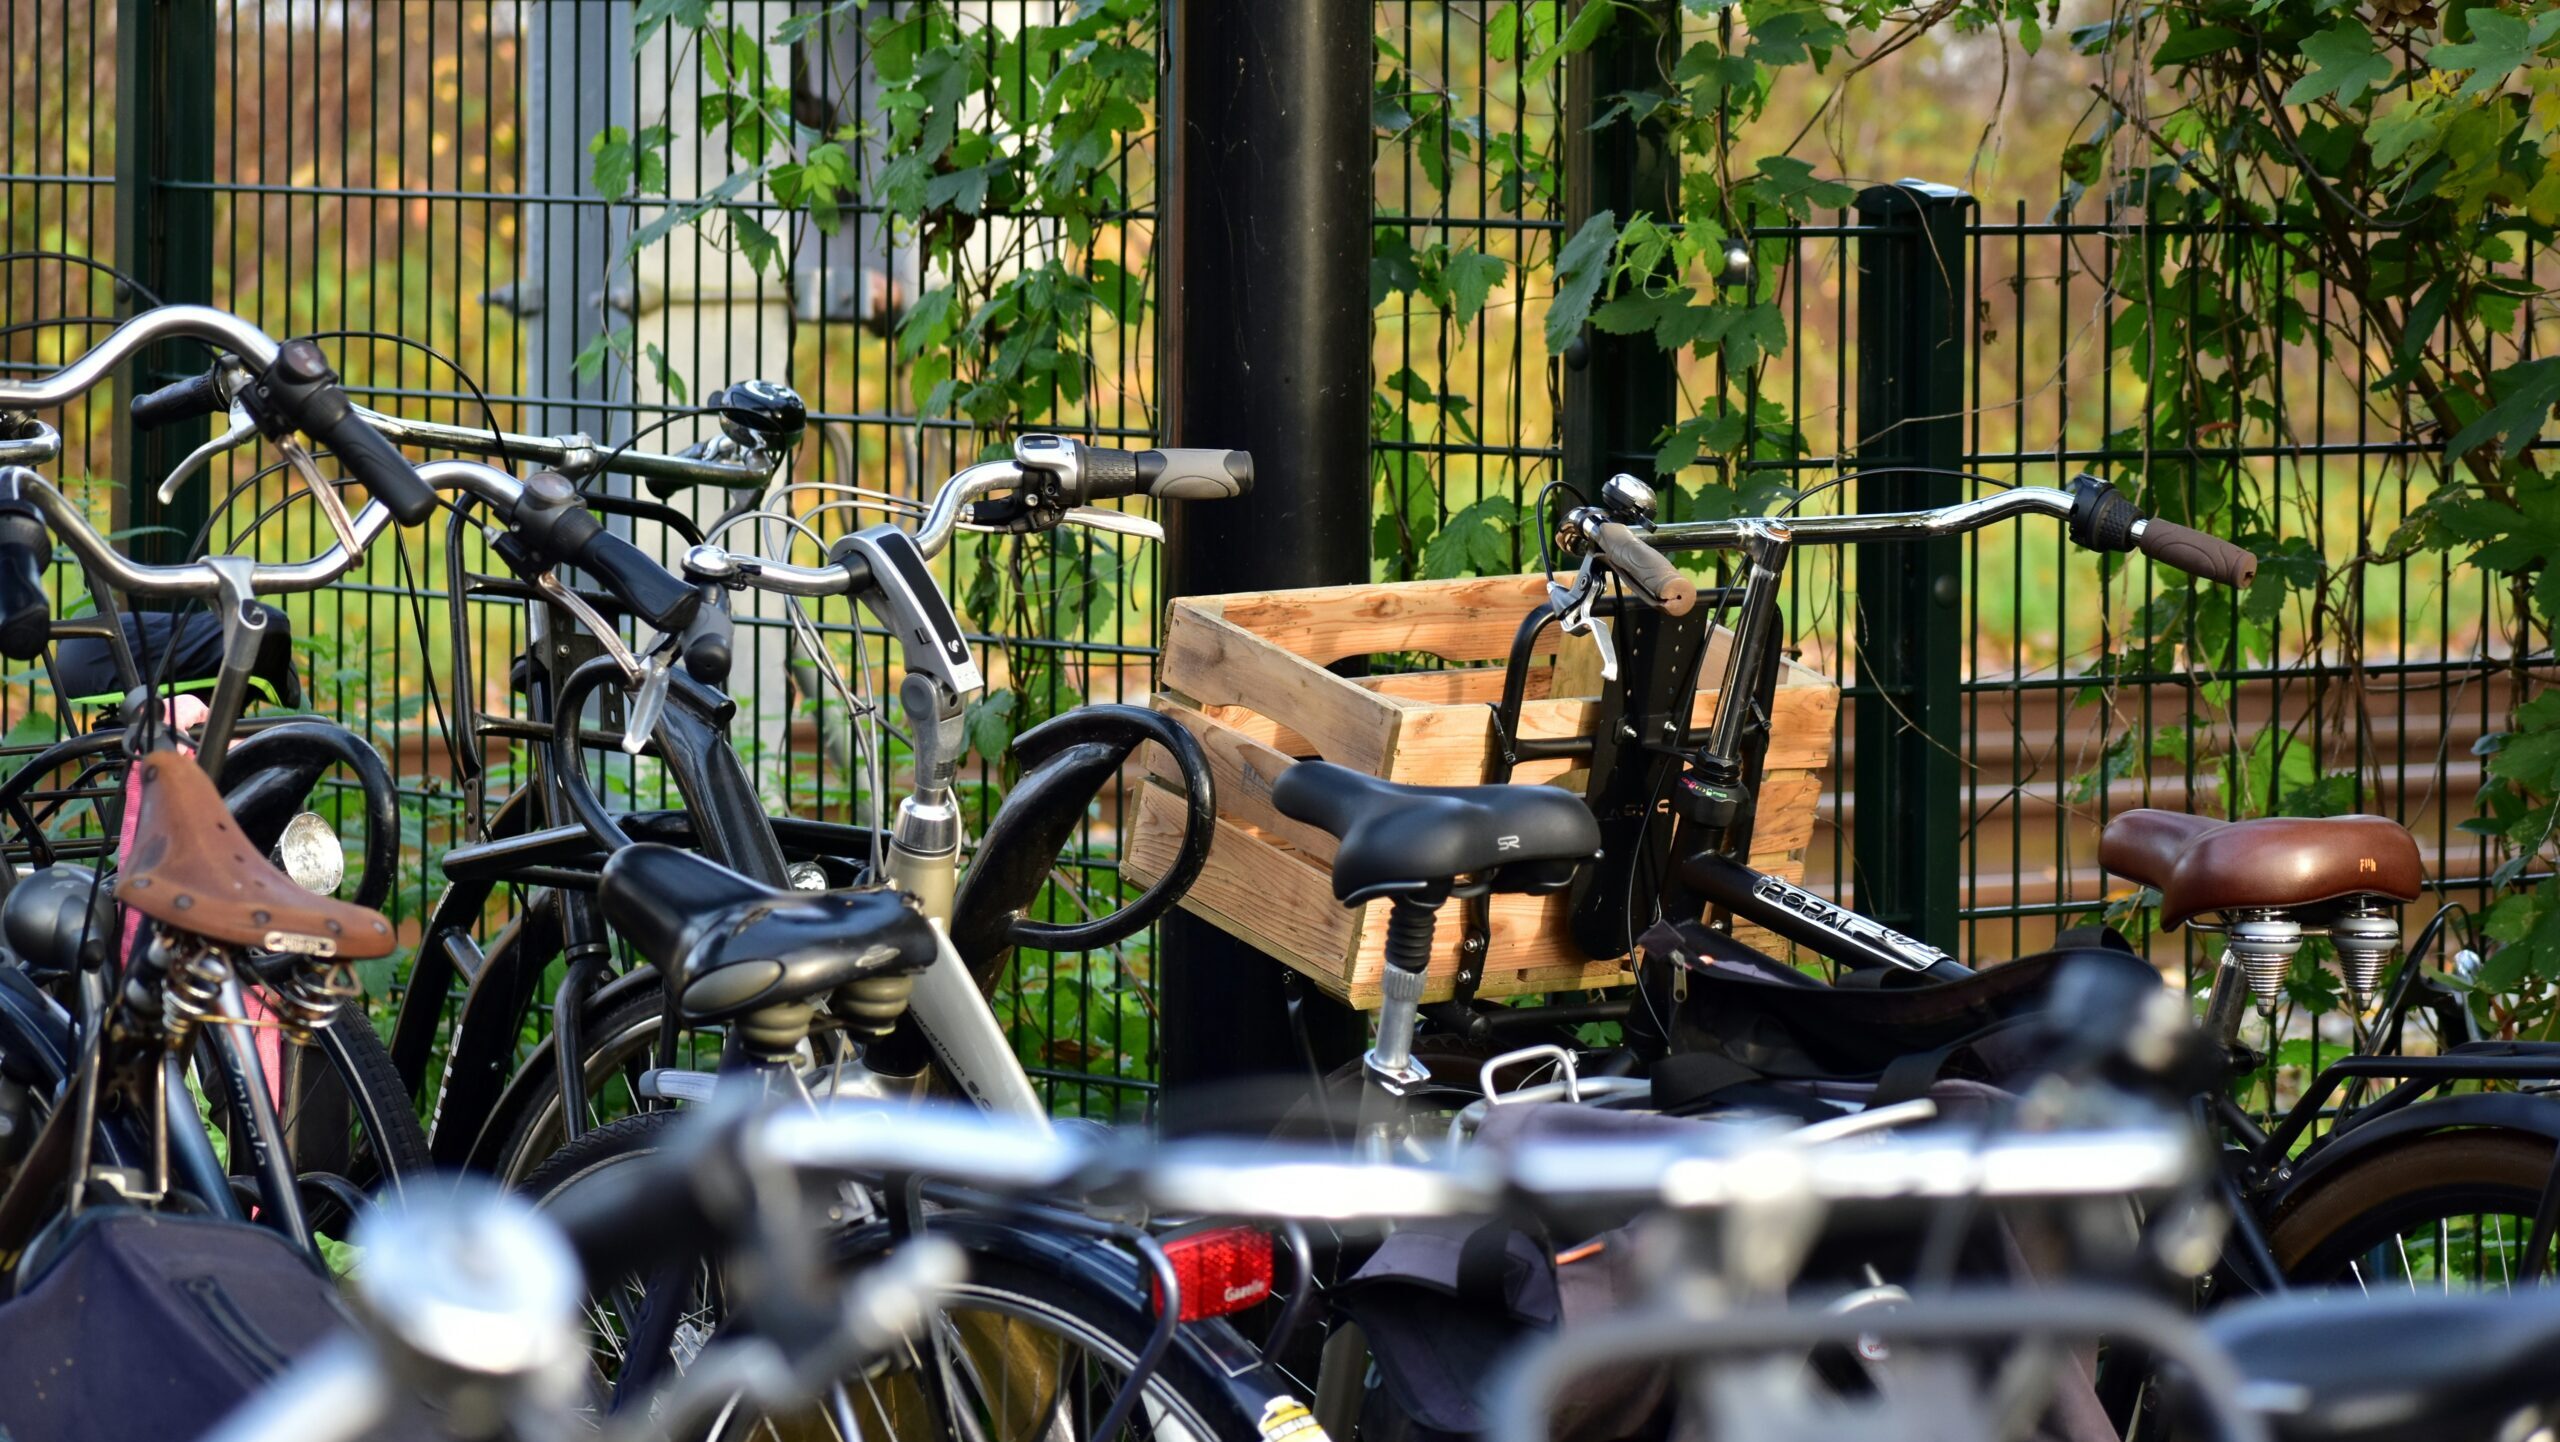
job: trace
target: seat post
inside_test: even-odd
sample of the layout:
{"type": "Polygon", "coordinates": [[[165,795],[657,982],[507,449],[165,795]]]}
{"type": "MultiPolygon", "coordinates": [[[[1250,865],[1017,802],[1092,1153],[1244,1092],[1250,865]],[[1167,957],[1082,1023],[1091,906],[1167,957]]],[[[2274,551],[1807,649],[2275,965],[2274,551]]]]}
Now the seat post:
{"type": "Polygon", "coordinates": [[[1399,1094],[1405,1089],[1428,1080],[1429,1072],[1411,1056],[1436,923],[1437,905],[1405,896],[1393,900],[1388,917],[1377,1041],[1364,1060],[1364,1069],[1373,1080],[1399,1094]]]}

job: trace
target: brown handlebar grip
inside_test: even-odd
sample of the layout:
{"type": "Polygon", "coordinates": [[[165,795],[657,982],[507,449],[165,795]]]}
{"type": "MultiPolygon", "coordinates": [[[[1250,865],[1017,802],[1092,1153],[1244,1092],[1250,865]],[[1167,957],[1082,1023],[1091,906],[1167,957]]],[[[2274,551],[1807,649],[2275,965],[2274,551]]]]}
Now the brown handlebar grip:
{"type": "Polygon", "coordinates": [[[1605,522],[1593,529],[1592,536],[1595,546],[1620,576],[1648,595],[1662,612],[1675,617],[1686,615],[1696,603],[1696,583],[1673,565],[1637,533],[1621,523],[1605,522]]]}
{"type": "Polygon", "coordinates": [[[2200,578],[2238,588],[2249,586],[2257,572],[2259,559],[2252,553],[2224,539],[2154,517],[2143,522],[2135,546],[2150,559],[2200,578]]]}

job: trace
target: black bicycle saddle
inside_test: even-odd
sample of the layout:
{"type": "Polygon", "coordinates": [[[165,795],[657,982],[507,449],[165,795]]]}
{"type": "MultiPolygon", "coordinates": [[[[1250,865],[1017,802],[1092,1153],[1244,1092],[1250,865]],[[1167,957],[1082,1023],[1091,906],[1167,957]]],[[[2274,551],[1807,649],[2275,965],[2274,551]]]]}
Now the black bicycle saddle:
{"type": "Polygon", "coordinates": [[[1432,901],[1462,877],[1476,877],[1498,892],[1544,892],[1568,886],[1577,867],[1597,855],[1600,831],[1584,800],[1558,788],[1536,785],[1432,787],[1393,783],[1323,761],[1304,761],[1285,769],[1272,789],[1273,803],[1283,814],[1333,835],[1341,842],[1333,862],[1334,894],[1348,906],[1399,894],[1432,901]]]}
{"type": "Polygon", "coordinates": [[[688,1022],[717,1023],[769,1006],[815,1000],[853,981],[919,972],[933,961],[938,947],[932,925],[897,892],[876,889],[803,892],[766,886],[696,853],[661,844],[639,843],[614,852],[603,867],[597,899],[607,921],[666,977],[688,1022]]]}
{"type": "Polygon", "coordinates": [[[2527,1406],[2560,1398],[2560,1379],[2549,1360],[2560,1353],[2560,1294],[2530,1287],[2514,1291],[2394,1295],[2350,1289],[2298,1292],[2224,1307],[2207,1322],[2207,1331],[2233,1358],[2276,1436],[2288,1442],[2392,1442],[2494,1435],[2503,1421],[2527,1406]]]}

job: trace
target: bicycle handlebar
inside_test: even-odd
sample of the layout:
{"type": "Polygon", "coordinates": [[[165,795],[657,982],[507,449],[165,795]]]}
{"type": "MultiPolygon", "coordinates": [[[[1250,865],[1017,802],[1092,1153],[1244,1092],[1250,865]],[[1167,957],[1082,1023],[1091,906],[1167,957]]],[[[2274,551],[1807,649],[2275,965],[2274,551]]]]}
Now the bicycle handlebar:
{"type": "MultiPolygon", "coordinates": [[[[91,525],[82,509],[30,469],[0,467],[0,492],[12,487],[41,513],[45,522],[100,583],[122,594],[167,599],[209,599],[221,596],[225,585],[221,569],[206,560],[177,564],[148,564],[129,559],[91,525]]],[[[373,500],[351,519],[358,546],[352,551],[340,543],[310,560],[287,564],[261,563],[249,569],[250,590],[256,596],[317,590],[339,579],[392,523],[391,512],[381,500],[373,500]]],[[[415,469],[422,483],[432,489],[467,492],[511,511],[524,492],[523,483],[504,472],[475,462],[452,460],[427,463],[415,469]]]]}
{"type": "Polygon", "coordinates": [[[1586,530],[1592,545],[1624,580],[1638,589],[1656,608],[1673,617],[1684,616],[1696,605],[1696,584],[1658,552],[1636,531],[1614,520],[1595,523],[1586,530]]]}
{"type": "Polygon", "coordinates": [[[2254,577],[2257,558],[2236,545],[2177,524],[2143,516],[2139,509],[2104,481],[2084,476],[2073,490],[2024,486],[1944,507],[1927,510],[1781,518],[1747,517],[1661,524],[1648,535],[1653,547],[1663,550],[1734,548],[1760,541],[1801,544],[1838,545],[1922,540],[1961,535],[2015,516],[2041,513],[2071,522],[2071,539],[2088,549],[2116,552],[2139,550],[2156,561],[2204,579],[2242,587],[2254,577]]]}

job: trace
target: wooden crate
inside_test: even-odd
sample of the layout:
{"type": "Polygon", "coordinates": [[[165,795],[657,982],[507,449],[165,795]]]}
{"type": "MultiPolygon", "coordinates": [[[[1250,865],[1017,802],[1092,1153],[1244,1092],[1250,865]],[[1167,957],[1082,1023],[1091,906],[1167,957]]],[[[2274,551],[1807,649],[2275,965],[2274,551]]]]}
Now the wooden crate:
{"type": "MultiPolygon", "coordinates": [[[[1499,700],[1509,648],[1520,622],[1546,595],[1541,575],[1322,588],[1177,600],[1170,608],[1154,705],[1201,739],[1217,786],[1220,821],[1205,870],[1182,904],[1225,930],[1284,960],[1354,1007],[1378,1006],[1387,902],[1346,910],[1329,890],[1334,838],[1282,816],[1271,805],[1272,782],[1297,759],[1316,757],[1402,782],[1445,786],[1482,783],[1492,752],[1491,703],[1499,700]],[[1454,666],[1345,680],[1325,668],[1349,656],[1423,651],[1454,666]]],[[[1758,868],[1799,880],[1831,744],[1839,691],[1816,671],[1786,662],[1776,700],[1751,860],[1758,868]]],[[[1628,979],[1620,958],[1586,959],[1569,942],[1561,896],[1494,898],[1490,946],[1478,995],[1492,997],[1612,985],[1628,979]]],[[[1587,735],[1597,689],[1596,656],[1548,627],[1520,719],[1525,738],[1587,735]]],[[[1181,843],[1184,810],[1176,770],[1155,750],[1123,868],[1142,882],[1161,876],[1181,843]]],[[[1449,996],[1461,926],[1459,902],[1443,907],[1426,995],[1449,996]]],[[[1580,787],[1587,777],[1563,760],[1522,764],[1512,779],[1580,787]]],[[[1719,634],[1702,675],[1721,678],[1724,637],[1719,634]]],[[[1700,691],[1692,722],[1711,718],[1717,693],[1700,691]]]]}

